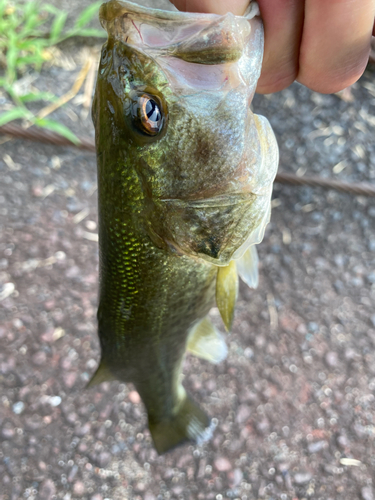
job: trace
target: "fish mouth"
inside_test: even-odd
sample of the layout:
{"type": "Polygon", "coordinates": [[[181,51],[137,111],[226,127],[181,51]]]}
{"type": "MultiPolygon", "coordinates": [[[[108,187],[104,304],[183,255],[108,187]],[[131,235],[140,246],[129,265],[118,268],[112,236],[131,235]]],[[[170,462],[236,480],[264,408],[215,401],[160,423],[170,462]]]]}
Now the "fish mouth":
{"type": "Polygon", "coordinates": [[[244,16],[235,16],[229,12],[224,16],[207,13],[193,13],[146,8],[131,2],[112,0],[101,6],[99,14],[100,22],[110,35],[117,39],[142,49],[153,50],[157,53],[180,58],[186,61],[202,64],[219,64],[237,61],[242,55],[249,39],[251,31],[250,20],[259,15],[259,8],[255,2],[251,2],[244,16]],[[173,27],[171,31],[171,22],[173,27]]]}

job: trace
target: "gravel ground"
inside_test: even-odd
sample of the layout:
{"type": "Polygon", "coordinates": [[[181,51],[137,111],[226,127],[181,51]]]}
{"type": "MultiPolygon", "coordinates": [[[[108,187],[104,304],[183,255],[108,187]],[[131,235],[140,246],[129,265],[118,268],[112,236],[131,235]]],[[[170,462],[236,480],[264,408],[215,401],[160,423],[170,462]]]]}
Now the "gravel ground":
{"type": "MultiPolygon", "coordinates": [[[[153,448],[143,406],[132,386],[112,382],[84,391],[85,384],[96,368],[100,353],[96,329],[98,255],[97,248],[96,165],[94,155],[67,148],[58,148],[12,140],[0,146],[0,405],[0,500],[77,500],[162,500],[351,499],[374,500],[375,460],[375,362],[374,355],[375,333],[375,200],[309,188],[275,186],[272,220],[260,249],[260,288],[253,292],[242,285],[232,334],[228,336],[229,355],[226,361],[215,367],[189,356],[184,364],[184,385],[218,423],[212,441],[200,447],[186,445],[159,458],[153,448]]],[[[375,179],[375,75],[370,69],[345,97],[319,95],[297,84],[275,95],[255,98],[255,109],[270,118],[281,148],[281,169],[354,181],[375,179]]],[[[77,65],[69,68],[50,67],[32,84],[63,94],[74,82],[85,54],[76,50],[65,56],[77,65]]],[[[84,109],[76,101],[52,115],[79,133],[93,135],[93,127],[84,109]]],[[[212,319],[220,326],[218,310],[212,310],[212,319]]]]}

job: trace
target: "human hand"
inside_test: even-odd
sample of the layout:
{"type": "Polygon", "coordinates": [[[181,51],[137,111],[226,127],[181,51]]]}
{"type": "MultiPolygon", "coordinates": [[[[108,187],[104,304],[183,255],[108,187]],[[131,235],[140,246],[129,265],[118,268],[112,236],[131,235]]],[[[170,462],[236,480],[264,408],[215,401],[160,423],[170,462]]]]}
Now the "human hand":
{"type": "MultiPolygon", "coordinates": [[[[338,92],[352,84],[361,76],[367,64],[370,51],[371,37],[374,28],[375,8],[375,0],[258,0],[265,31],[265,48],[261,76],[258,83],[257,93],[272,93],[283,89],[296,80],[317,92],[326,93],[338,92]]],[[[178,9],[193,12],[208,12],[220,14],[231,12],[236,15],[243,15],[250,0],[170,0],[178,9]]]]}

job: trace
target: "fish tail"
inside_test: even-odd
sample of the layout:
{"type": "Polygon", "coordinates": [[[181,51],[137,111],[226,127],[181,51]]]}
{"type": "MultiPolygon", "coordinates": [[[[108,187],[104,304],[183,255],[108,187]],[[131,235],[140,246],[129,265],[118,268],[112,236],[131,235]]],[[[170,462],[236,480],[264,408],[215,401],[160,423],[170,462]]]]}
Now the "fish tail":
{"type": "Polygon", "coordinates": [[[192,441],[199,444],[209,439],[212,435],[212,426],[210,426],[210,420],[204,412],[187,395],[176,414],[168,420],[157,422],[153,422],[149,415],[149,427],[154,443],[156,450],[160,455],[187,441],[192,441]]]}

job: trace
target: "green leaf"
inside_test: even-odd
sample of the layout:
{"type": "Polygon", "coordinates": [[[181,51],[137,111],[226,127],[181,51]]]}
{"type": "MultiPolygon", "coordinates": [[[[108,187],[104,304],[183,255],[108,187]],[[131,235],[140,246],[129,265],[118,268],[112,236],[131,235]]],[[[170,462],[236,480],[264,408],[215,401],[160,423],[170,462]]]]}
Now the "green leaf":
{"type": "Polygon", "coordinates": [[[5,112],[0,115],[0,126],[5,125],[5,124],[14,120],[22,118],[29,119],[33,117],[32,113],[25,108],[23,107],[15,107],[5,112]]]}
{"type": "Polygon", "coordinates": [[[46,101],[53,102],[57,100],[57,97],[51,93],[47,92],[32,92],[21,96],[17,96],[22,103],[31,102],[42,100],[46,101]]]}
{"type": "Polygon", "coordinates": [[[26,34],[28,35],[33,32],[33,31],[37,26],[41,24],[39,14],[36,12],[31,12],[27,15],[25,11],[25,24],[23,25],[23,29],[21,33],[25,36],[26,34]]]}
{"type": "Polygon", "coordinates": [[[11,45],[8,49],[6,56],[6,60],[7,66],[6,70],[7,76],[8,81],[11,82],[16,78],[16,71],[17,63],[19,52],[16,46],[15,45],[11,45]]]}
{"type": "Polygon", "coordinates": [[[40,5],[39,7],[39,2],[31,0],[27,1],[22,7],[23,15],[24,15],[24,19],[28,20],[32,16],[39,16],[39,11],[40,5]]]}
{"type": "Polygon", "coordinates": [[[102,4],[102,1],[97,1],[88,7],[79,15],[77,20],[74,26],[75,30],[77,28],[81,28],[87,24],[97,13],[101,4],[102,4]]]}
{"type": "Polygon", "coordinates": [[[67,18],[67,12],[60,12],[55,18],[52,25],[50,33],[50,43],[55,44],[58,40],[63,29],[67,18]]]}
{"type": "Polygon", "coordinates": [[[5,10],[8,2],[6,1],[8,0],[0,0],[0,16],[3,17],[4,15],[5,10]]]}
{"type": "Polygon", "coordinates": [[[49,13],[55,15],[59,14],[61,11],[61,9],[59,9],[56,7],[50,4],[43,4],[43,10],[44,10],[49,13]]]}
{"type": "Polygon", "coordinates": [[[40,127],[48,129],[52,131],[56,132],[70,141],[75,144],[79,144],[80,142],[78,138],[69,128],[62,124],[53,120],[42,119],[36,118],[34,123],[40,127]]]}
{"type": "Polygon", "coordinates": [[[93,28],[88,28],[84,29],[80,29],[78,32],[74,33],[80,36],[84,36],[90,37],[90,36],[94,37],[107,38],[107,33],[103,30],[101,30],[93,28]]]}
{"type": "Polygon", "coordinates": [[[16,9],[15,11],[7,15],[5,19],[6,21],[7,30],[8,36],[12,33],[14,33],[17,27],[22,23],[22,19],[16,9]]]}

